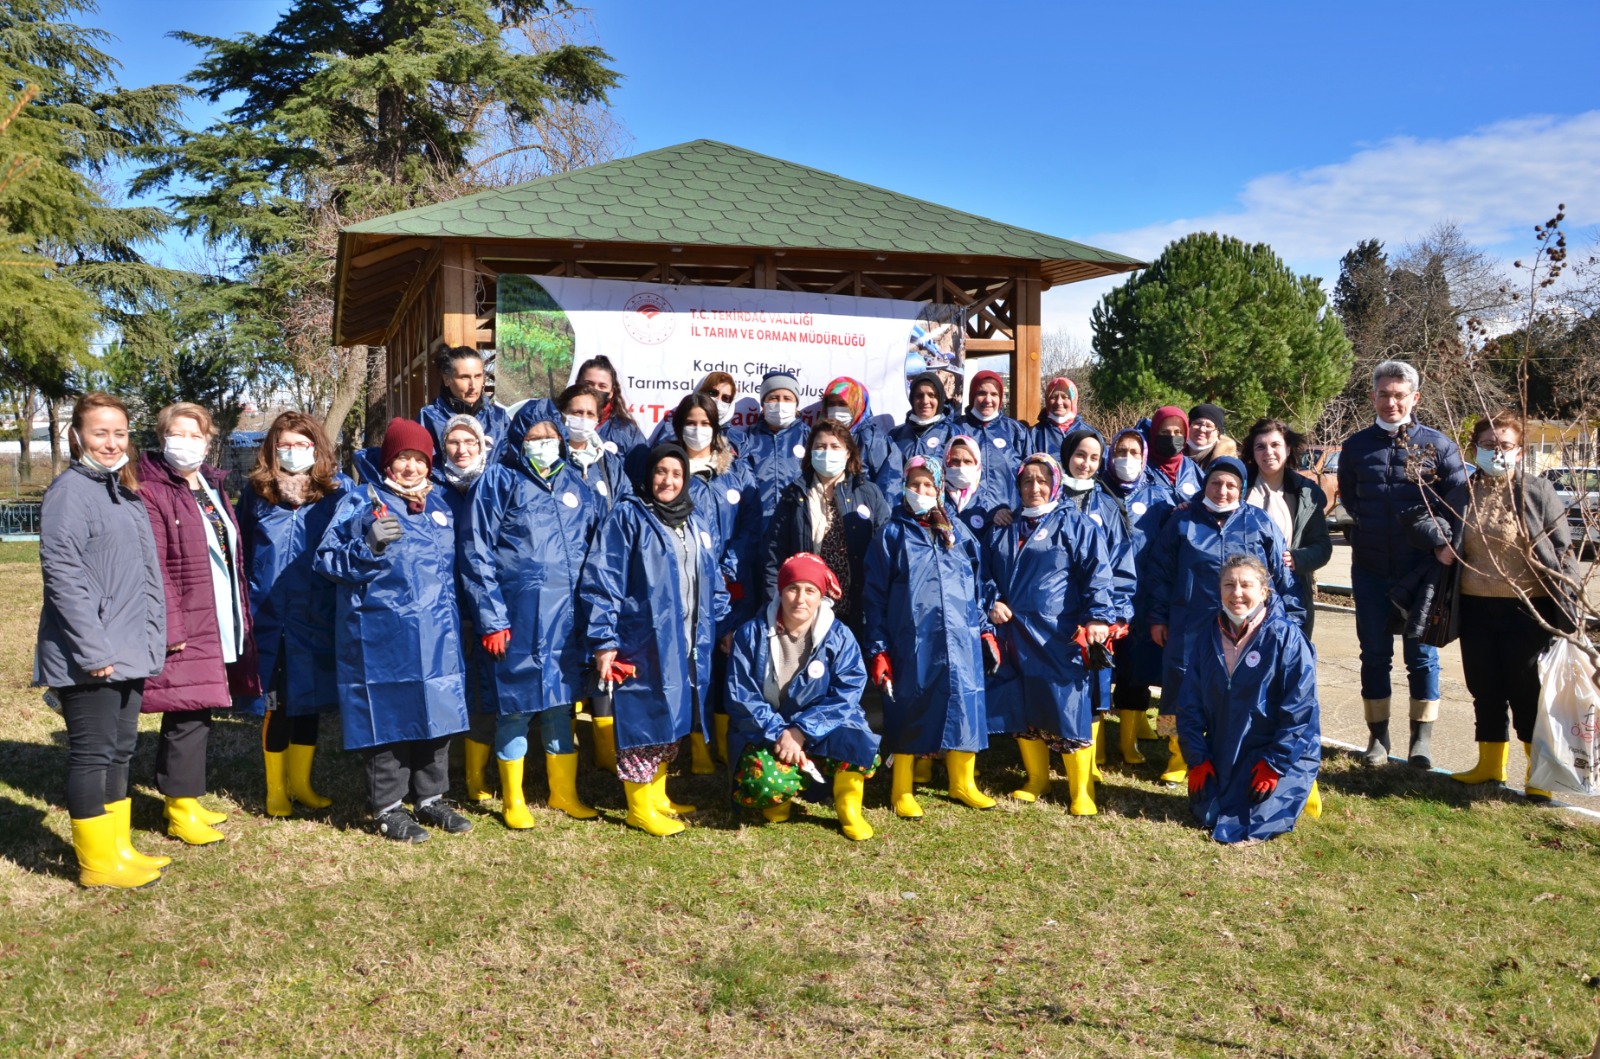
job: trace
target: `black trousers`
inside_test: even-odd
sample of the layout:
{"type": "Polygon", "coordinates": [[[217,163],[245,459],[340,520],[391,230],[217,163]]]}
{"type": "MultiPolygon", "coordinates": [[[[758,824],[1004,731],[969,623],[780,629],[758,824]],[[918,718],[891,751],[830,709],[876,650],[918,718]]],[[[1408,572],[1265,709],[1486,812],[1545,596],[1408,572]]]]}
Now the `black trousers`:
{"type": "Polygon", "coordinates": [[[205,793],[207,746],[213,719],[211,709],[163,713],[156,762],[156,784],[160,793],[167,798],[195,798],[205,793]]]}
{"type": "Polygon", "coordinates": [[[1112,707],[1117,710],[1131,710],[1143,712],[1149,709],[1152,699],[1149,686],[1137,678],[1132,635],[1117,644],[1114,654],[1114,684],[1112,696],[1112,707]]]}
{"type": "MultiPolygon", "coordinates": [[[[1552,640],[1517,598],[1483,597],[1463,594],[1460,598],[1460,648],[1466,685],[1473,698],[1476,741],[1492,743],[1509,742],[1509,728],[1513,727],[1520,742],[1531,742],[1540,689],[1537,662],[1552,640]]],[[[1533,600],[1541,616],[1554,627],[1562,628],[1568,625],[1555,602],[1546,597],[1533,600]]]]}
{"type": "Polygon", "coordinates": [[[409,794],[413,804],[418,805],[443,795],[448,790],[448,752],[450,737],[386,744],[364,749],[372,808],[375,815],[402,803],[409,794]]]}
{"type": "Polygon", "coordinates": [[[135,749],[143,679],[67,687],[57,690],[68,735],[67,808],[71,819],[86,819],[103,816],[106,806],[128,796],[130,762],[135,749]]]}
{"type": "Polygon", "coordinates": [[[263,725],[263,744],[265,752],[276,753],[285,752],[290,744],[316,746],[319,726],[317,713],[289,716],[284,705],[287,699],[287,685],[285,665],[280,658],[274,678],[263,725]]]}

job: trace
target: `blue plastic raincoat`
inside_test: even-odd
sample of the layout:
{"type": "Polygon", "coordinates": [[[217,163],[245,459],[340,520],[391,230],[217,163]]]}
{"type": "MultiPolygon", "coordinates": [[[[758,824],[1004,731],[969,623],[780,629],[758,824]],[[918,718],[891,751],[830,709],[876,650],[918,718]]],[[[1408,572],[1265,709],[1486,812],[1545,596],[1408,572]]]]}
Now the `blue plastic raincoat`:
{"type": "MultiPolygon", "coordinates": [[[[714,513],[693,512],[684,527],[695,547],[698,590],[694,606],[694,643],[686,642],[687,613],[678,584],[675,533],[659,521],[638,495],[621,498],[601,525],[584,567],[579,592],[588,619],[585,654],[591,659],[601,650],[617,649],[619,661],[637,666],[637,674],[617,686],[613,695],[618,749],[673,743],[689,733],[696,710],[705,713],[715,639],[728,614],[728,597],[718,559],[722,551],[714,513]]],[[[702,731],[710,731],[701,715],[702,731]]]]}
{"type": "Polygon", "coordinates": [[[947,548],[901,504],[868,549],[862,599],[866,658],[887,652],[893,673],[893,695],[883,695],[884,739],[889,752],[924,755],[944,750],[979,751],[987,748],[988,732],[982,634],[994,631],[985,614],[985,574],[981,548],[974,536],[959,524],[953,524],[954,542],[947,548]]]}
{"type": "Polygon", "coordinates": [[[867,414],[852,429],[852,436],[857,446],[864,472],[878,488],[888,503],[892,505],[898,501],[902,489],[903,457],[900,448],[890,440],[889,434],[870,414],[870,400],[867,414]]]}
{"type": "MultiPolygon", "coordinates": [[[[1003,414],[986,423],[969,410],[955,419],[951,436],[966,435],[978,442],[983,473],[983,488],[985,495],[1010,496],[1014,493],[1016,473],[1023,460],[1032,453],[1032,431],[1021,422],[1003,414]]],[[[1048,454],[1059,459],[1059,445],[1048,454]]]]}
{"type": "Polygon", "coordinates": [[[921,456],[925,458],[943,460],[944,448],[954,433],[952,417],[946,416],[931,424],[921,425],[910,422],[909,418],[888,432],[888,440],[899,450],[902,468],[912,457],[921,456]]]}
{"type": "Polygon", "coordinates": [[[433,401],[423,407],[417,421],[426,428],[434,441],[435,452],[434,463],[436,467],[442,465],[446,458],[443,434],[450,419],[459,414],[474,414],[485,434],[485,450],[493,461],[497,447],[506,441],[511,417],[506,408],[485,397],[476,413],[467,413],[452,407],[452,400],[446,392],[441,392],[433,401]]]}
{"type": "Polygon", "coordinates": [[[1104,437],[1099,430],[1084,420],[1082,416],[1076,416],[1069,424],[1059,425],[1050,419],[1047,412],[1041,411],[1038,420],[1031,429],[1027,454],[1044,452],[1060,460],[1064,465],[1066,461],[1062,460],[1061,447],[1067,435],[1078,430],[1088,430],[1101,440],[1102,446],[1106,448],[1104,437]]]}
{"type": "MultiPolygon", "coordinates": [[[[274,679],[282,666],[284,695],[276,705],[289,717],[325,712],[339,707],[334,668],[333,585],[313,572],[314,553],[343,495],[356,484],[344,474],[335,474],[333,491],[316,502],[296,507],[269,503],[248,487],[237,505],[241,549],[245,565],[262,690],[267,693],[278,687],[274,679]]],[[[264,710],[264,701],[256,699],[257,711],[264,710]]]]}
{"type": "Polygon", "coordinates": [[[1221,843],[1267,838],[1292,830],[1320,770],[1320,724],[1314,651],[1295,623],[1280,610],[1272,611],[1253,634],[1230,677],[1226,667],[1218,619],[1214,615],[1192,658],[1192,668],[1179,694],[1176,717],[1180,745],[1189,768],[1210,760],[1217,774],[1191,803],[1197,819],[1221,843]],[[1258,804],[1252,804],[1251,775],[1256,763],[1263,760],[1281,777],[1273,793],[1258,804]]]}
{"type": "MultiPolygon", "coordinates": [[[[847,595],[839,607],[841,620],[854,624],[861,611],[860,601],[864,575],[863,564],[870,543],[878,528],[889,520],[890,508],[878,488],[863,475],[845,474],[834,485],[833,496],[838,515],[843,518],[846,547],[849,557],[849,569],[833,571],[847,587],[847,595]]],[[[784,561],[796,554],[820,551],[814,542],[812,519],[808,495],[815,479],[809,467],[785,488],[769,524],[764,545],[763,601],[776,599],[779,571],[784,561]]]]}
{"type": "MultiPolygon", "coordinates": [[[[992,525],[995,513],[1002,509],[1014,510],[1019,505],[1015,485],[1015,466],[1008,472],[1009,478],[1002,479],[992,476],[989,470],[991,463],[1004,463],[1004,457],[998,456],[991,460],[989,451],[975,438],[963,445],[969,449],[976,448],[980,475],[979,485],[965,496],[951,486],[946,478],[943,501],[946,512],[952,523],[959,522],[981,540],[992,525]]],[[[959,433],[949,439],[946,448],[956,445],[959,433]]]]}
{"type": "Polygon", "coordinates": [[[764,421],[730,432],[729,439],[737,452],[739,462],[746,465],[760,497],[762,517],[760,532],[763,538],[784,487],[799,477],[807,459],[807,445],[812,425],[798,417],[789,427],[775,433],[764,421]]]}
{"type": "Polygon", "coordinates": [[[358,454],[357,465],[364,483],[343,496],[315,552],[314,570],[335,583],[335,671],[346,750],[450,736],[468,728],[456,583],[456,526],[438,487],[429,492],[422,513],[409,514],[405,500],[390,492],[376,470],[377,448],[358,454]],[[375,518],[372,495],[401,521],[403,535],[377,556],[369,548],[364,534],[375,518]]]}
{"type": "Polygon", "coordinates": [[[597,431],[602,447],[623,461],[625,465],[635,451],[645,446],[645,439],[643,433],[635,423],[613,415],[598,424],[597,431]]]}

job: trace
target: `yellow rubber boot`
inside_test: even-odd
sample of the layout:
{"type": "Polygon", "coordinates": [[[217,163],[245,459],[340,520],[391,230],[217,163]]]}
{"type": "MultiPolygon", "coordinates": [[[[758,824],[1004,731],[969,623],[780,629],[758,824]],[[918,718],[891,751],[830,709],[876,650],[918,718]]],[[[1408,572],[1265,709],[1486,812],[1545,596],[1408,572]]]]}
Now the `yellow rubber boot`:
{"type": "Polygon", "coordinates": [[[168,834],[190,845],[208,845],[223,840],[225,836],[211,827],[201,814],[202,810],[197,800],[193,798],[169,798],[165,798],[165,811],[168,822],[168,834]]]}
{"type": "Polygon", "coordinates": [[[904,819],[917,819],[924,815],[923,810],[914,795],[914,776],[917,759],[908,754],[895,754],[891,774],[891,804],[897,816],[904,819]]]}
{"type": "Polygon", "coordinates": [[[840,769],[835,775],[833,788],[836,811],[840,821],[843,834],[852,841],[862,841],[872,838],[875,832],[862,813],[863,796],[866,776],[862,773],[840,769]]]}
{"type": "Polygon", "coordinates": [[[116,822],[114,833],[118,854],[123,861],[141,870],[152,868],[159,870],[171,864],[171,858],[163,856],[152,856],[140,853],[131,845],[131,798],[125,798],[117,802],[105,806],[106,813],[112,816],[116,822]]]}
{"type": "Polygon", "coordinates": [[[1452,779],[1465,784],[1504,783],[1507,779],[1509,746],[1508,742],[1489,743],[1478,742],[1478,763],[1468,771],[1450,774],[1452,779]]]}
{"type": "Polygon", "coordinates": [[[520,830],[533,828],[536,823],[527,805],[523,783],[524,779],[525,758],[511,760],[498,760],[498,770],[500,779],[503,821],[509,829],[520,830]]]}
{"type": "Polygon", "coordinates": [[[771,823],[785,823],[790,820],[792,811],[792,799],[787,799],[777,805],[765,807],[761,810],[764,818],[771,823]]]}
{"type": "Polygon", "coordinates": [[[592,727],[594,762],[596,767],[614,773],[616,769],[615,717],[594,717],[592,727]]]}
{"type": "Polygon", "coordinates": [[[1303,809],[1303,815],[1315,819],[1319,819],[1322,813],[1323,805],[1318,782],[1314,781],[1308,793],[1307,800],[1303,809]]]}
{"type": "Polygon", "coordinates": [[[1095,816],[1098,811],[1093,795],[1094,749],[1092,745],[1063,756],[1070,798],[1069,813],[1076,816],[1095,816]]]}
{"type": "Polygon", "coordinates": [[[689,737],[689,741],[691,753],[691,775],[714,775],[716,770],[712,757],[710,747],[703,733],[697,732],[692,732],[689,737]]]}
{"type": "Polygon", "coordinates": [[[309,809],[316,810],[326,809],[332,805],[332,800],[317,793],[311,784],[311,771],[316,749],[315,745],[290,743],[286,755],[289,798],[309,809]]]}
{"type": "MultiPolygon", "coordinates": [[[[1548,802],[1553,799],[1552,793],[1546,790],[1536,788],[1528,784],[1525,778],[1525,795],[1530,801],[1542,803],[1548,802]]],[[[1526,742],[1522,744],[1527,762],[1527,775],[1531,776],[1531,763],[1532,755],[1531,744],[1526,742]]]]}
{"type": "Polygon", "coordinates": [[[1122,758],[1125,763],[1131,765],[1143,764],[1146,760],[1137,747],[1137,741],[1140,736],[1140,720],[1148,725],[1148,718],[1140,711],[1122,709],[1119,713],[1119,741],[1122,758]]]}
{"type": "Polygon", "coordinates": [[[1091,759],[1092,765],[1092,778],[1095,783],[1103,783],[1101,767],[1105,762],[1106,754],[1104,739],[1104,725],[1102,720],[1096,718],[1091,725],[1093,754],[1091,759]]]}
{"type": "Polygon", "coordinates": [[[1050,752],[1044,741],[1022,738],[1018,738],[1017,742],[1026,774],[1026,780],[1023,787],[1012,792],[1012,798],[1030,804],[1051,791],[1050,763],[1050,752]]]}
{"type": "Polygon", "coordinates": [[[914,784],[921,785],[931,784],[933,780],[934,766],[932,758],[915,757],[913,761],[913,778],[914,784]]]}
{"type": "Polygon", "coordinates": [[[949,796],[972,808],[989,809],[997,805],[996,801],[978,789],[975,779],[975,753],[951,750],[946,752],[946,769],[949,780],[948,791],[949,796]]]}
{"type": "Polygon", "coordinates": [[[550,795],[548,801],[549,808],[560,810],[573,819],[588,820],[598,817],[598,812],[580,799],[576,791],[577,761],[578,756],[575,751],[568,754],[545,754],[550,795]]]}
{"type": "Polygon", "coordinates": [[[683,823],[659,812],[654,800],[653,783],[643,784],[623,781],[628,807],[625,824],[657,837],[667,837],[681,832],[686,829],[683,823]]]}
{"type": "Polygon", "coordinates": [[[729,715],[725,713],[714,713],[712,717],[713,727],[713,747],[715,759],[720,763],[727,764],[728,760],[728,749],[729,715]]]}
{"type": "Polygon", "coordinates": [[[269,817],[284,818],[292,815],[293,809],[288,790],[288,766],[285,752],[264,751],[264,760],[266,793],[265,810],[269,817]]]}
{"type": "Polygon", "coordinates": [[[698,811],[696,805],[677,803],[671,800],[666,789],[667,771],[665,762],[660,762],[650,786],[655,807],[659,813],[678,816],[692,814],[698,811]]]}
{"type": "Polygon", "coordinates": [[[129,889],[143,888],[160,880],[162,874],[156,867],[138,867],[120,856],[117,841],[118,820],[108,812],[96,817],[71,821],[73,847],[80,867],[79,882],[86,887],[107,887],[129,889]]]}
{"type": "Polygon", "coordinates": [[[1147,709],[1140,711],[1129,711],[1135,713],[1137,738],[1141,740],[1151,740],[1158,739],[1159,735],[1147,709]]]}
{"type": "Polygon", "coordinates": [[[194,812],[196,817],[206,825],[213,826],[225,822],[230,816],[226,813],[207,809],[196,800],[194,812]]]}
{"type": "Polygon", "coordinates": [[[1169,737],[1169,760],[1165,769],[1160,778],[1163,782],[1171,784],[1180,784],[1185,782],[1187,777],[1187,766],[1177,737],[1169,737]]]}
{"type": "Polygon", "coordinates": [[[485,775],[492,749],[490,745],[465,737],[463,743],[464,750],[466,803],[482,803],[492,799],[492,792],[489,785],[485,782],[485,775]]]}

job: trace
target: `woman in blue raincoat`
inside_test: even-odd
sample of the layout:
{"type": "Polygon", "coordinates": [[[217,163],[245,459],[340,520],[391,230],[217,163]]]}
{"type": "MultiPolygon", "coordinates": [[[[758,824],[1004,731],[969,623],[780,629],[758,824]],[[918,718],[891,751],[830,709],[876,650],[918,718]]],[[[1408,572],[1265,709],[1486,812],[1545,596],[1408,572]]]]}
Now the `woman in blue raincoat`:
{"type": "Polygon", "coordinates": [[[1114,657],[1113,704],[1119,715],[1119,743],[1125,764],[1141,764],[1145,760],[1137,745],[1137,740],[1157,737],[1148,715],[1151,704],[1150,687],[1160,685],[1162,678],[1162,649],[1150,639],[1148,615],[1149,551],[1165,521],[1174,509],[1172,486],[1147,466],[1148,443],[1142,430],[1131,428],[1121,431],[1113,438],[1111,455],[1102,468],[1101,479],[1107,494],[1115,498],[1123,508],[1129,529],[1129,545],[1137,577],[1131,602],[1133,616],[1126,636],[1118,643],[1114,657]]]}
{"type": "Polygon", "coordinates": [[[628,408],[615,367],[607,356],[599,355],[582,362],[573,382],[598,392],[601,396],[596,432],[600,447],[627,463],[646,444],[643,434],[628,408]]]}
{"type": "Polygon", "coordinates": [[[1003,484],[989,474],[984,461],[987,457],[978,440],[965,434],[955,434],[946,444],[943,459],[945,478],[945,508],[952,522],[960,522],[981,539],[992,526],[1004,527],[1010,524],[1016,502],[1014,484],[1009,471],[1003,484]]]}
{"type": "Polygon", "coordinates": [[[1221,565],[1220,606],[1194,649],[1190,671],[1180,691],[1175,717],[1184,757],[1190,764],[1187,775],[1192,810],[1199,822],[1222,844],[1267,839],[1291,830],[1302,812],[1320,817],[1321,801],[1316,782],[1320,766],[1320,726],[1314,650],[1283,608],[1267,606],[1271,590],[1267,567],[1252,555],[1232,555],[1221,565]]]}
{"type": "Polygon", "coordinates": [[[1054,454],[1060,451],[1068,435],[1077,431],[1087,430],[1104,440],[1102,435],[1079,414],[1079,392],[1073,380],[1063,375],[1048,380],[1038,420],[1032,429],[1029,452],[1044,452],[1054,454]]]}
{"type": "Polygon", "coordinates": [[[1293,577],[1281,559],[1287,546],[1278,528],[1263,511],[1242,503],[1246,473],[1243,464],[1235,457],[1220,457],[1213,461],[1204,480],[1202,500],[1174,510],[1150,551],[1148,612],[1152,640],[1163,649],[1162,709],[1157,731],[1169,740],[1170,759],[1161,779],[1169,783],[1183,783],[1186,767],[1172,714],[1195,644],[1209,628],[1218,604],[1218,578],[1224,558],[1237,554],[1253,555],[1262,560],[1275,588],[1274,605],[1283,606],[1298,625],[1304,612],[1293,577]]]}
{"type": "MultiPolygon", "coordinates": [[[[1060,461],[1064,470],[1062,502],[1073,506],[1093,524],[1104,539],[1111,568],[1116,619],[1112,625],[1108,645],[1119,650],[1126,637],[1133,612],[1133,598],[1137,581],[1127,517],[1122,506],[1104,487],[1097,476],[1104,453],[1104,439],[1091,427],[1083,426],[1067,434],[1060,444],[1060,461]]],[[[1112,665],[1104,665],[1092,671],[1090,684],[1095,719],[1093,724],[1096,769],[1106,761],[1104,720],[1112,707],[1112,665]]]]}
{"type": "MultiPolygon", "coordinates": [[[[769,372],[763,377],[760,388],[761,420],[730,433],[730,441],[751,477],[760,500],[761,518],[755,529],[758,541],[763,540],[784,488],[800,476],[807,459],[807,443],[811,427],[800,414],[800,385],[795,376],[787,372],[769,372]]],[[[756,582],[758,590],[765,587],[756,582]]]]}
{"type": "Polygon", "coordinates": [[[509,423],[508,411],[487,395],[485,367],[480,353],[471,347],[459,346],[442,349],[436,356],[435,364],[441,378],[440,394],[422,409],[418,419],[435,443],[435,467],[443,467],[447,457],[445,439],[451,420],[460,415],[471,415],[480,425],[485,441],[484,452],[486,456],[504,439],[509,423]]]}
{"type": "Polygon", "coordinates": [[[899,451],[903,464],[916,456],[942,460],[945,446],[951,438],[953,425],[947,406],[948,399],[942,381],[936,372],[926,371],[912,378],[908,386],[909,408],[904,422],[890,430],[888,437],[899,451]]]}
{"type": "Polygon", "coordinates": [[[1001,643],[1003,663],[986,690],[990,733],[1016,736],[1027,775],[1026,784],[1012,795],[1020,801],[1032,802],[1050,790],[1050,750],[1063,754],[1074,816],[1097,813],[1093,795],[1093,723],[1087,654],[1105,643],[1118,614],[1104,537],[1073,506],[1060,504],[1063,474],[1059,464],[1049,453],[1027,456],[1017,474],[1020,505],[1011,526],[992,528],[984,546],[995,595],[989,614],[1001,643]]]}
{"type": "MultiPolygon", "coordinates": [[[[1005,414],[1005,382],[999,374],[991,370],[976,372],[970,381],[968,407],[954,422],[952,433],[974,439],[980,452],[986,493],[1009,496],[1013,487],[1015,475],[1025,457],[1031,454],[1032,432],[1029,427],[1005,414]]],[[[1059,446],[1048,451],[1054,457],[1059,446]]]]}
{"type": "Polygon", "coordinates": [[[456,527],[448,506],[428,476],[434,448],[426,430],[413,421],[396,418],[389,422],[380,451],[366,450],[357,457],[363,484],[343,497],[315,552],[314,570],[336,583],[335,639],[336,675],[345,749],[364,753],[377,832],[391,839],[420,843],[429,837],[417,819],[456,834],[470,830],[471,824],[442,800],[448,786],[448,739],[468,728],[456,585],[456,527]],[[415,818],[402,807],[408,795],[416,808],[415,818]]]}
{"type": "Polygon", "coordinates": [[[843,426],[851,432],[860,458],[863,472],[878,488],[890,506],[898,503],[901,487],[903,458],[899,449],[890,439],[888,434],[873,417],[870,396],[865,386],[856,379],[842,376],[829,382],[823,389],[823,417],[843,426]]]}
{"type": "Polygon", "coordinates": [[[312,572],[314,553],[343,495],[355,484],[337,470],[333,449],[316,418],[292,410],[279,415],[267,430],[238,507],[241,546],[249,589],[261,681],[266,700],[263,736],[268,816],[291,816],[294,802],[310,809],[326,809],[332,802],[316,792],[310,780],[321,714],[338,709],[333,628],[334,596],[330,582],[312,572]]]}
{"type": "Polygon", "coordinates": [[[603,523],[583,570],[579,595],[588,616],[587,645],[600,679],[613,685],[618,777],[623,781],[628,803],[626,823],[656,836],[676,835],[684,825],[672,818],[695,810],[671,802],[666,793],[666,764],[676,757],[679,741],[689,734],[696,714],[703,714],[708,694],[713,646],[728,612],[728,597],[718,559],[721,549],[715,516],[695,509],[689,485],[689,457],[681,445],[665,444],[651,451],[638,494],[622,498],[603,523]]]}
{"type": "MultiPolygon", "coordinates": [[[[581,383],[566,388],[554,402],[563,426],[567,453],[572,469],[601,502],[601,514],[608,513],[619,497],[633,491],[625,470],[624,458],[606,449],[599,434],[600,410],[604,403],[604,395],[581,383]]],[[[513,428],[512,433],[513,442],[519,440],[513,428]]]]}
{"type": "Polygon", "coordinates": [[[833,618],[831,601],[839,599],[841,587],[821,557],[803,552],[786,560],[780,572],[778,596],[762,615],[745,623],[734,633],[728,668],[733,795],[738,805],[761,809],[768,822],[779,823],[789,820],[793,796],[803,784],[802,773],[808,764],[821,779],[831,776],[836,810],[845,837],[861,842],[875,833],[862,814],[863,787],[879,765],[879,738],[870,730],[860,701],[867,677],[854,635],[833,618]]]}
{"type": "Polygon", "coordinates": [[[550,792],[549,805],[575,819],[594,819],[598,814],[577,796],[577,756],[573,738],[573,704],[582,697],[587,658],[575,620],[578,582],[596,528],[605,510],[605,500],[585,485],[570,461],[551,408],[531,401],[520,409],[510,428],[510,440],[474,488],[465,526],[461,529],[461,580],[481,649],[492,661],[497,718],[494,739],[506,827],[519,830],[535,826],[522,786],[530,723],[537,715],[550,792]]]}
{"type": "Polygon", "coordinates": [[[914,456],[906,470],[905,491],[892,519],[877,536],[867,554],[863,600],[865,644],[873,681],[883,688],[884,744],[894,757],[891,800],[897,816],[914,819],[924,814],[913,793],[915,759],[945,751],[950,797],[973,808],[988,809],[996,803],[975,786],[975,758],[988,744],[984,674],[998,666],[1000,648],[984,612],[986,586],[980,545],[967,529],[950,521],[939,500],[943,490],[939,463],[914,456]]]}

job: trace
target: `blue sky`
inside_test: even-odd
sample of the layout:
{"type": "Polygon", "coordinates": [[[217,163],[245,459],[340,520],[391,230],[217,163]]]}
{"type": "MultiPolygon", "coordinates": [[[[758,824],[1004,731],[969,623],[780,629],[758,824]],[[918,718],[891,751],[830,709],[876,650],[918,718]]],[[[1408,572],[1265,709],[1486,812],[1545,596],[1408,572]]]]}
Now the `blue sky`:
{"type": "MultiPolygon", "coordinates": [[[[1563,200],[1576,228],[1600,224],[1600,84],[1589,58],[1600,35],[1600,5],[1589,3],[1209,3],[808,2],[798,3],[600,1],[589,9],[596,35],[626,79],[613,101],[637,151],[703,137],[714,138],[995,218],[1147,258],[1187,230],[1214,230],[1271,243],[1295,269],[1333,279],[1341,252],[1369,235],[1397,247],[1445,219],[1508,259],[1523,252],[1532,227],[1563,200]]],[[[195,52],[163,36],[176,28],[217,35],[268,29],[285,3],[269,0],[110,0],[99,13],[129,85],[174,80],[193,67],[195,52]]],[[[1045,323],[1087,338],[1087,311],[1106,284],[1080,284],[1046,293],[1045,323]]]]}

